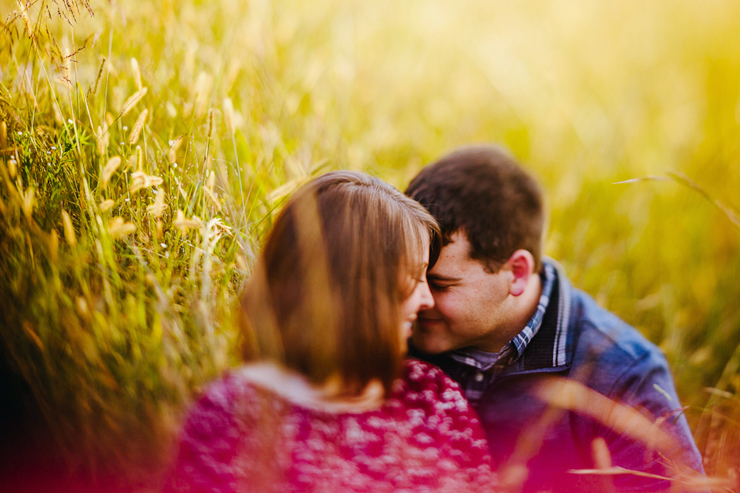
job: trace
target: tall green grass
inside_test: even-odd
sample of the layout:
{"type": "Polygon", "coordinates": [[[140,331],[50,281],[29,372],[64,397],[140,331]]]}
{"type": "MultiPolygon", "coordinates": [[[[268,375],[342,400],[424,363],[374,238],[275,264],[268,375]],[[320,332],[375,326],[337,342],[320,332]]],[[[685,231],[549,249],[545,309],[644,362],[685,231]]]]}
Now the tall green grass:
{"type": "Polygon", "coordinates": [[[29,382],[60,443],[75,459],[135,462],[152,451],[149,436],[164,447],[190,394],[235,361],[236,334],[230,311],[274,210],[291,190],[317,172],[338,167],[369,170],[402,189],[421,166],[457,145],[481,141],[502,142],[542,179],[551,216],[546,251],[564,264],[573,281],[661,346],[673,366],[679,391],[711,474],[725,476],[737,469],[740,369],[740,228],[694,189],[672,179],[618,183],[644,176],[687,176],[736,215],[740,185],[740,104],[739,7],[722,2],[590,2],[393,2],[189,1],[73,3],[1,1],[0,88],[0,315],[2,348],[16,370],[29,382]]]}

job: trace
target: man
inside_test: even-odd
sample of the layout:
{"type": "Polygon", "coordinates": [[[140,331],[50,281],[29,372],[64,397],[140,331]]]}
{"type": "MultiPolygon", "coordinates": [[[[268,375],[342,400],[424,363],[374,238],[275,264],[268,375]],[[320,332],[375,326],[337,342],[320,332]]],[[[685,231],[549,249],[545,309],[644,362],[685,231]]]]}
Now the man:
{"type": "Polygon", "coordinates": [[[502,481],[514,489],[522,487],[524,491],[595,491],[615,487],[620,491],[662,491],[672,487],[668,480],[631,474],[600,476],[568,472],[616,466],[657,476],[674,477],[686,472],[701,471],[701,459],[680,406],[668,366],[660,350],[634,329],[596,304],[590,296],[572,287],[559,264],[541,256],[545,218],[542,193],[536,181],[507,153],[495,146],[478,146],[459,149],[422,170],[405,192],[428,209],[440,224],[443,236],[439,258],[427,275],[436,306],[420,313],[412,338],[410,354],[438,365],[461,385],[482,419],[493,457],[501,468],[502,481]]]}

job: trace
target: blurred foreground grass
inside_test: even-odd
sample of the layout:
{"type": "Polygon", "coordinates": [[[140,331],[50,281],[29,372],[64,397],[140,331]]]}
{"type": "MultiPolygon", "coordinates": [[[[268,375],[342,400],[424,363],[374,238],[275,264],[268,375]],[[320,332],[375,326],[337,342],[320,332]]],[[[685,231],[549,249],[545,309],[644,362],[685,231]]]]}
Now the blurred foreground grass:
{"type": "Polygon", "coordinates": [[[421,166],[457,145],[488,140],[506,145],[540,177],[548,191],[551,220],[546,252],[562,262],[574,282],[664,348],[675,373],[679,392],[711,474],[727,476],[738,463],[740,407],[740,228],[681,180],[620,182],[644,176],[687,176],[736,214],[740,187],[740,30],[740,6],[720,1],[547,2],[337,1],[122,1],[82,3],[0,0],[0,179],[0,338],[3,355],[30,385],[60,444],[79,462],[113,461],[135,470],[164,449],[181,407],[195,389],[234,362],[236,337],[229,312],[273,211],[293,188],[317,172],[340,167],[369,170],[402,189],[421,166]]]}

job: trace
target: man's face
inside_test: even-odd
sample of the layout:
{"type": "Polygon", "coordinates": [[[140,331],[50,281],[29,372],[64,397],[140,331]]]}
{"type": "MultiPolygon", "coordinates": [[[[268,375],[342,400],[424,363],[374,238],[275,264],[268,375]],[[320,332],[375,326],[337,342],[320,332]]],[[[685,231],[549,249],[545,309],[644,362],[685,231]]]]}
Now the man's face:
{"type": "Polygon", "coordinates": [[[507,322],[507,300],[509,296],[509,282],[503,270],[493,275],[486,270],[483,262],[469,258],[470,245],[464,233],[458,232],[451,236],[452,242],[442,248],[438,261],[428,273],[427,277],[435,303],[433,307],[419,312],[418,321],[412,336],[413,344],[422,351],[431,354],[435,354],[465,347],[474,347],[481,350],[492,352],[499,351],[506,342],[506,338],[502,339],[502,328],[507,322]]]}

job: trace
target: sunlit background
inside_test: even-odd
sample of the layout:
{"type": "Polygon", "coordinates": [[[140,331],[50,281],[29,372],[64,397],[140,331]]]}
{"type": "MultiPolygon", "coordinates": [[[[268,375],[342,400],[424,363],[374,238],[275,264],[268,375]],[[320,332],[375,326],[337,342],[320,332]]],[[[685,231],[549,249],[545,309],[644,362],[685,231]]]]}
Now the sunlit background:
{"type": "Polygon", "coordinates": [[[717,0],[591,1],[266,1],[97,1],[67,9],[61,1],[1,2],[0,49],[0,169],[0,297],[2,354],[8,367],[23,377],[62,450],[82,464],[94,457],[134,463],[153,442],[166,444],[190,395],[225,368],[235,363],[236,334],[229,310],[274,212],[288,193],[311,176],[336,167],[367,170],[402,189],[423,165],[458,145],[491,141],[505,146],[539,177],[547,191],[550,221],[545,252],[562,263],[572,281],[665,350],[709,473],[723,476],[737,466],[740,372],[740,166],[740,5],[717,0]]]}

